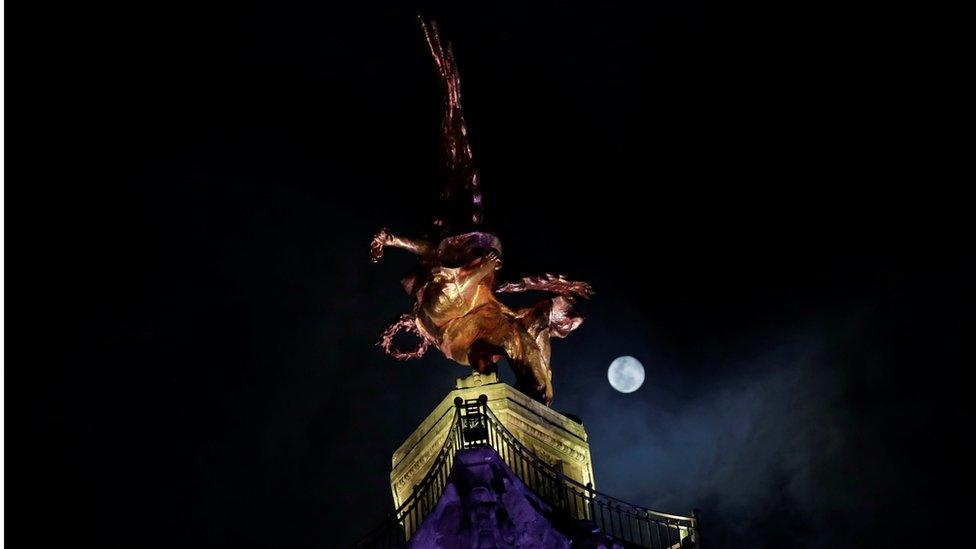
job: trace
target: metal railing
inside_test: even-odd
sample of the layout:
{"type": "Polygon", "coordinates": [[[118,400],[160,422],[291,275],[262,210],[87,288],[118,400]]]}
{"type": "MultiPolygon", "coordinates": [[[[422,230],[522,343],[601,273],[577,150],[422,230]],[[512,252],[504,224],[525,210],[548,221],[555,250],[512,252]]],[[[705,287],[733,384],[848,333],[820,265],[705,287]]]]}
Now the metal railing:
{"type": "Polygon", "coordinates": [[[355,547],[371,548],[396,547],[403,546],[409,538],[417,529],[428,513],[433,509],[443,492],[452,468],[457,451],[462,449],[461,430],[461,411],[458,406],[455,412],[443,444],[431,467],[421,481],[415,485],[413,491],[393,513],[380,525],[356,543],[355,547]]]}
{"type": "Polygon", "coordinates": [[[626,547],[639,547],[653,549],[701,548],[700,523],[697,510],[690,516],[667,514],[631,504],[596,491],[589,483],[584,485],[564,474],[540,458],[513,435],[487,405],[487,396],[482,395],[476,400],[455,399],[455,417],[441,450],[424,479],[416,485],[414,491],[386,522],[360,541],[356,547],[395,547],[404,545],[439,499],[447,483],[456,453],[462,449],[490,446],[527,487],[553,508],[561,512],[563,525],[578,530],[581,525],[592,531],[596,529],[626,547]]]}
{"type": "Polygon", "coordinates": [[[629,546],[656,549],[687,547],[701,548],[699,522],[696,511],[692,516],[683,516],[659,512],[622,501],[597,491],[588,483],[584,485],[566,475],[541,459],[510,432],[487,405],[487,398],[481,397],[479,401],[487,430],[487,442],[526,485],[547,503],[569,517],[590,522],[603,533],[629,546]]]}

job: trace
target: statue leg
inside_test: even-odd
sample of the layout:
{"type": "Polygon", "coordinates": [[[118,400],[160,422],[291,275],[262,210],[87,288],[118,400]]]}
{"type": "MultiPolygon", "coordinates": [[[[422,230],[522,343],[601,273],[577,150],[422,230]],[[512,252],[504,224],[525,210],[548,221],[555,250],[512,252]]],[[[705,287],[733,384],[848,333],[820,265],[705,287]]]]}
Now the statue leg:
{"type": "Polygon", "coordinates": [[[516,377],[515,389],[548,406],[551,404],[553,395],[551,371],[549,367],[549,343],[547,335],[535,338],[516,321],[495,326],[492,330],[481,333],[479,338],[472,342],[467,355],[468,363],[472,368],[482,373],[497,371],[497,363],[503,358],[507,360],[516,377]]]}
{"type": "Polygon", "coordinates": [[[503,335],[508,324],[502,312],[496,307],[482,307],[449,323],[443,332],[441,349],[447,357],[461,364],[469,366],[480,373],[489,373],[497,370],[496,362],[505,356],[504,339],[503,335]]]}
{"type": "Polygon", "coordinates": [[[548,406],[552,401],[553,394],[551,370],[549,366],[550,355],[548,321],[548,306],[531,309],[531,314],[512,317],[496,307],[483,307],[451,323],[445,332],[446,346],[442,347],[446,355],[459,363],[468,365],[482,373],[497,371],[497,362],[503,358],[508,361],[516,377],[516,387],[519,391],[548,406]]]}
{"type": "Polygon", "coordinates": [[[552,404],[553,394],[552,375],[549,359],[550,358],[548,337],[534,337],[518,323],[514,323],[508,337],[507,358],[516,376],[516,389],[530,397],[548,406],[552,404]]]}
{"type": "Polygon", "coordinates": [[[497,372],[497,362],[505,356],[504,348],[489,341],[484,339],[477,340],[472,344],[468,354],[468,363],[474,370],[482,374],[485,374],[497,372]]]}
{"type": "Polygon", "coordinates": [[[550,325],[550,314],[553,304],[553,300],[544,300],[531,307],[518,310],[511,324],[511,338],[518,343],[512,346],[509,357],[517,379],[517,388],[522,392],[551,407],[554,392],[552,380],[550,339],[552,332],[550,325]]]}

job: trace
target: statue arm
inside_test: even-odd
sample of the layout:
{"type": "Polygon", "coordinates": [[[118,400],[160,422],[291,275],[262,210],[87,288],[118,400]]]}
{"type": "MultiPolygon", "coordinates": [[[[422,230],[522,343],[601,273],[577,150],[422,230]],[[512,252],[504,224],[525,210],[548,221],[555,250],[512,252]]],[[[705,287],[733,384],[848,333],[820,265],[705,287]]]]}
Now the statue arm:
{"type": "Polygon", "coordinates": [[[465,273],[461,285],[461,291],[464,292],[472,289],[479,284],[487,276],[500,269],[502,263],[499,255],[496,250],[490,250],[483,258],[479,259],[477,263],[465,269],[465,273]]]}
{"type": "Polygon", "coordinates": [[[430,257],[434,252],[434,245],[427,241],[422,239],[414,239],[395,235],[389,232],[388,228],[382,228],[374,236],[370,246],[370,250],[371,260],[375,263],[379,261],[383,255],[384,248],[388,246],[393,247],[402,248],[422,257],[430,257]]]}

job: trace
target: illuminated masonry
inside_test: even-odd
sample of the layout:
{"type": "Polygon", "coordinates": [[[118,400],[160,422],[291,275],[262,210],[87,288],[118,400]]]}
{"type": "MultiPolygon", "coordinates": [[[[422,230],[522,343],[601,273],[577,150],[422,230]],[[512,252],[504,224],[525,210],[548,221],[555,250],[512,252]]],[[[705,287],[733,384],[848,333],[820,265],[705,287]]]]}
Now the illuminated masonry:
{"type": "Polygon", "coordinates": [[[457,380],[456,386],[434,409],[394,453],[392,461],[391,484],[395,507],[399,508],[431,467],[447,436],[448,430],[454,426],[455,398],[459,397],[466,400],[475,399],[482,394],[488,396],[488,405],[502,423],[522,444],[559,471],[583,485],[590,483],[595,487],[590,451],[585,430],[581,424],[520,393],[509,385],[499,382],[496,374],[483,375],[476,373],[469,377],[457,380]]]}

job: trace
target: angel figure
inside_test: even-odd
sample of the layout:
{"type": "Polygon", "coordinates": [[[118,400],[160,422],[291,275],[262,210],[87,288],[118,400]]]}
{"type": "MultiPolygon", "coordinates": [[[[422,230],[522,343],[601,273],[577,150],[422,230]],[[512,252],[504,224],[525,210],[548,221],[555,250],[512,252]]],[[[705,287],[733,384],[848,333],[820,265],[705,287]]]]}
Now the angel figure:
{"type": "Polygon", "coordinates": [[[392,234],[386,227],[376,233],[369,248],[373,263],[380,261],[386,246],[404,249],[418,255],[418,263],[401,282],[413,305],[413,312],[404,314],[384,331],[379,344],[387,354],[402,360],[421,357],[433,344],[448,358],[482,373],[494,372],[500,360],[505,359],[515,372],[517,390],[551,407],[553,396],[550,338],[564,337],[581,324],[583,318],[573,311],[574,297],[588,298],[594,293],[588,284],[548,274],[499,285],[495,277],[501,267],[502,245],[495,235],[482,229],[482,208],[479,175],[474,166],[460,100],[460,83],[451,46],[442,44],[436,24],[420,21],[440,79],[443,95],[442,130],[447,178],[440,196],[441,212],[434,221],[435,237],[431,239],[409,238],[392,234]],[[496,293],[531,291],[547,291],[557,295],[525,308],[512,309],[497,299],[496,293]],[[393,339],[401,330],[413,333],[421,340],[415,349],[405,351],[394,348],[393,339]]]}

